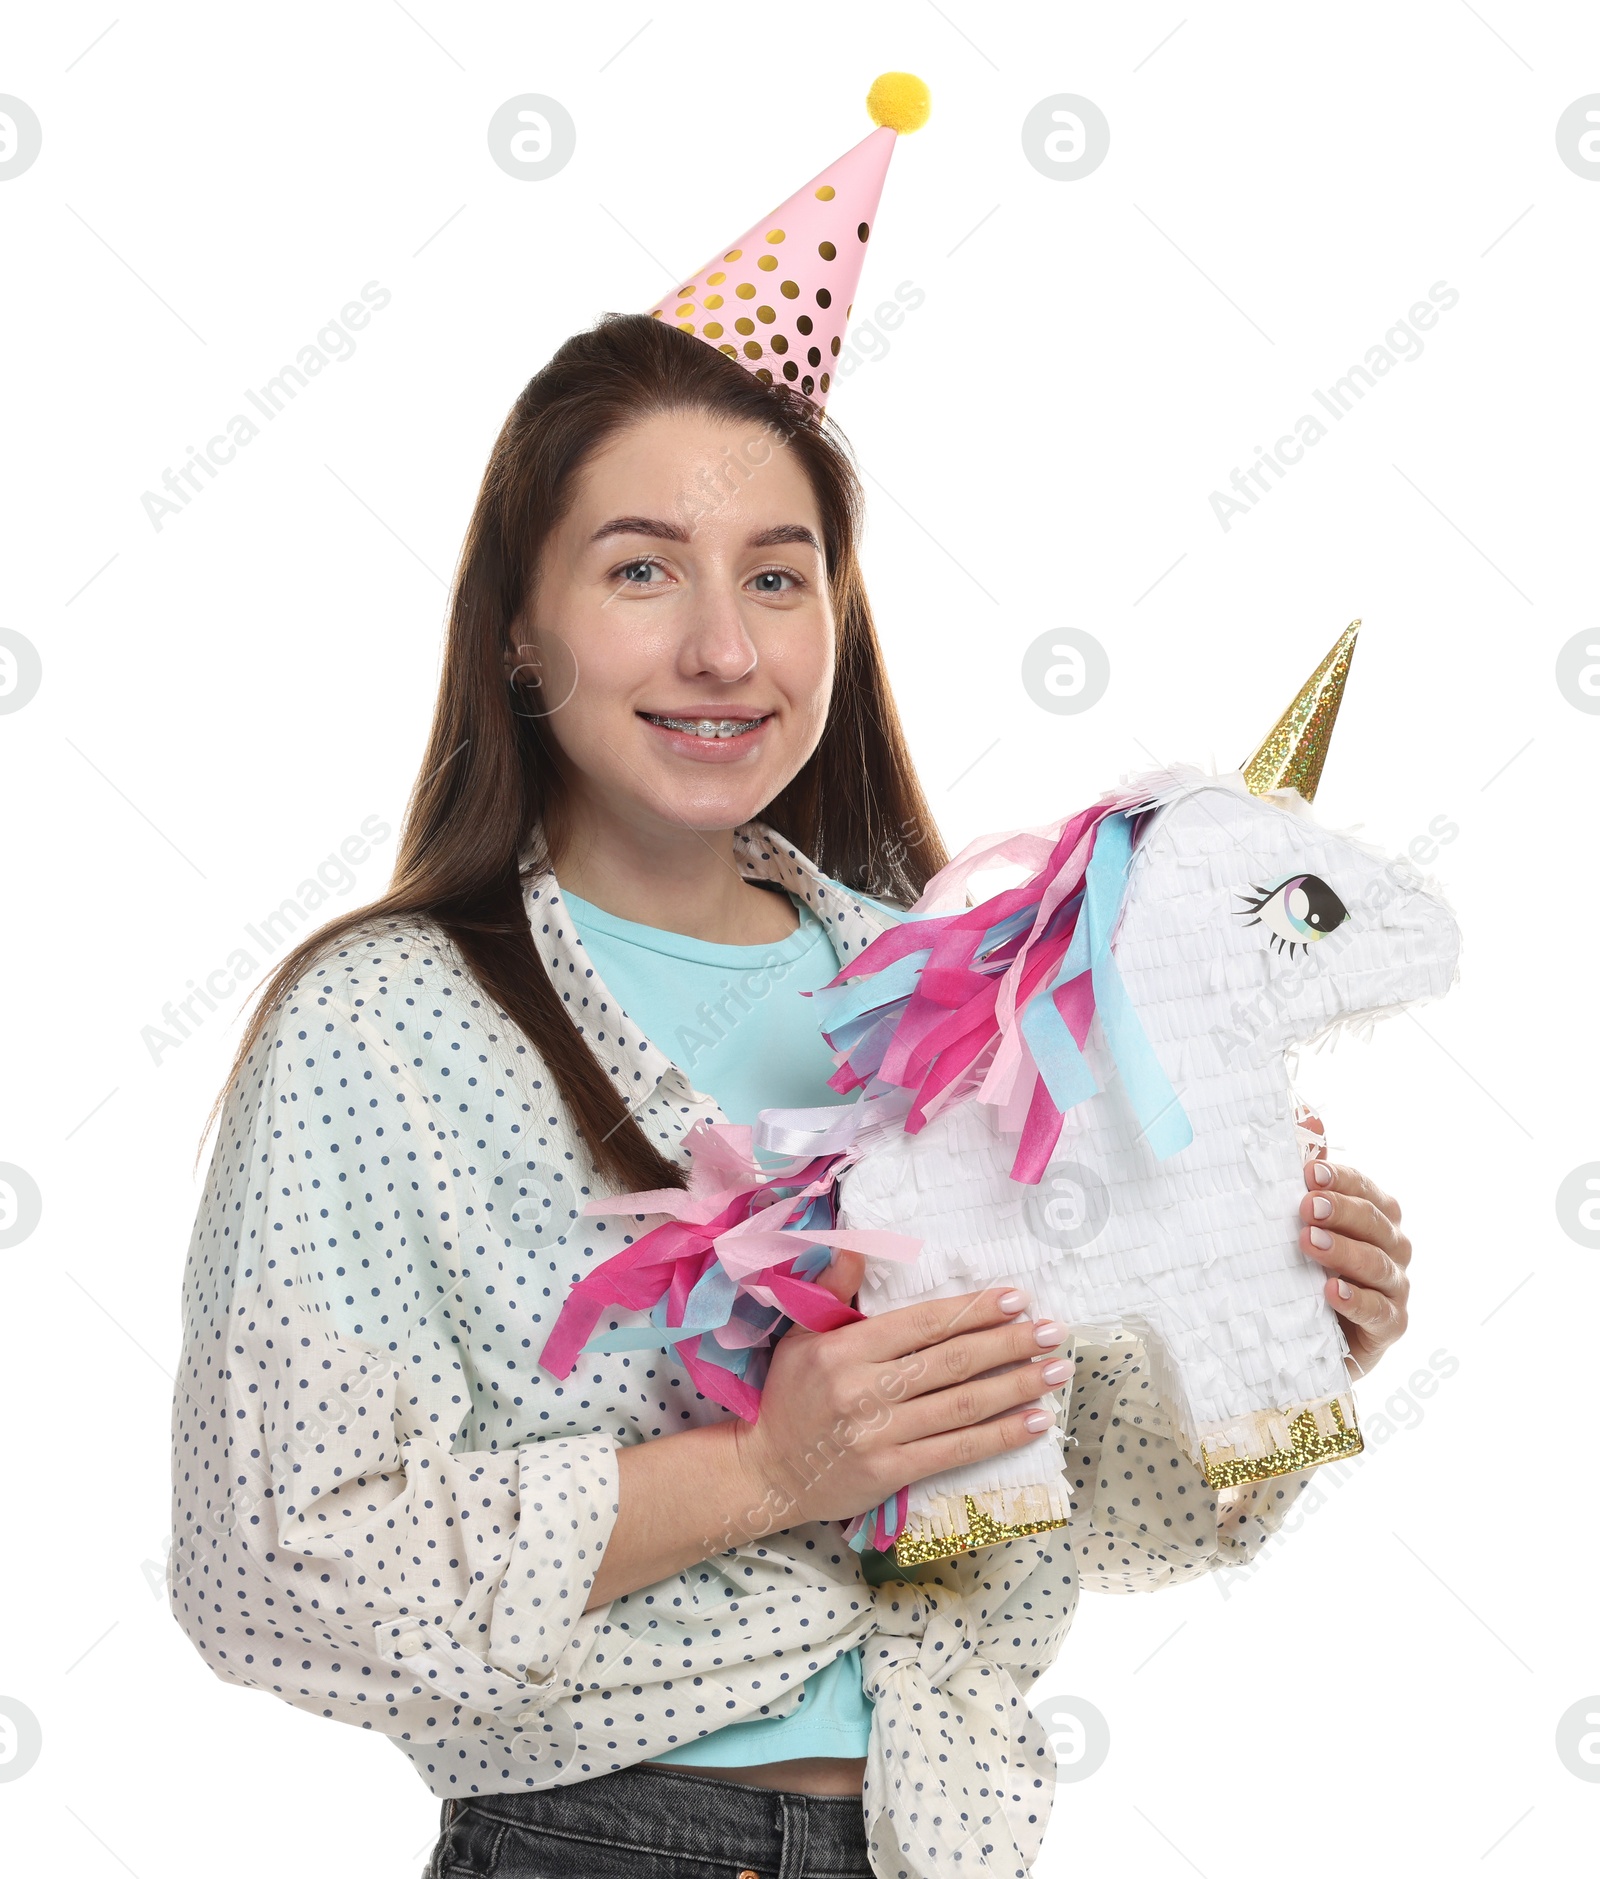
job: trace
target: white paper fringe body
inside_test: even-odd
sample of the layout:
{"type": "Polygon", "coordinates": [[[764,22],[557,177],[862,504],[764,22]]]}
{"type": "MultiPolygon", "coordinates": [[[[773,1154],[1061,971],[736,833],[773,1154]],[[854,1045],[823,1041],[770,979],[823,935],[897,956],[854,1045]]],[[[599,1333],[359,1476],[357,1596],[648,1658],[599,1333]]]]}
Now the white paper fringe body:
{"type": "MultiPolygon", "coordinates": [[[[1144,1347],[1153,1390],[1196,1469],[1221,1493],[1360,1450],[1341,1323],[1322,1293],[1328,1272],[1298,1246],[1304,1178],[1286,1050],[1444,994],[1456,977],[1460,938],[1451,911],[1410,866],[1318,823],[1296,794],[1251,795],[1236,777],[1167,772],[1165,803],[1136,846],[1113,952],[1132,1003],[1194,1129],[1189,1146],[1160,1162],[1142,1137],[1095,1019],[1085,1049],[1100,1092],[1067,1113],[1053,1157],[1037,1187],[1009,1179],[1018,1137],[1001,1133],[997,1108],[967,1099],[937,1112],[918,1135],[887,1130],[841,1178],[839,1225],[918,1234],[925,1248],[911,1264],[869,1260],[858,1302],[868,1315],[1004,1283],[1030,1294],[1034,1317],[1053,1317],[1079,1341],[1134,1336],[1144,1347]],[[1336,930],[1291,952],[1250,916],[1245,900],[1305,873],[1320,876],[1349,910],[1336,930]]],[[[946,1471],[913,1484],[897,1561],[944,1557],[982,1543],[985,1524],[1012,1530],[1067,1521],[1061,1390],[1046,1393],[1057,1423],[1035,1441],[979,1465],[946,1471]]]]}

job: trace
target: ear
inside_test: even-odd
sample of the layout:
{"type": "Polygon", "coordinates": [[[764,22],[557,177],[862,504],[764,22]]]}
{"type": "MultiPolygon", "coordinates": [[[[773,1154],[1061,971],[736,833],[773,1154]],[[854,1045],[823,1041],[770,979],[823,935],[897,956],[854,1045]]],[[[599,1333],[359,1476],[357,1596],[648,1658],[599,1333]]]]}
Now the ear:
{"type": "Polygon", "coordinates": [[[537,645],[525,620],[520,617],[507,628],[505,646],[503,650],[503,668],[507,681],[513,685],[536,686],[540,684],[539,657],[537,645]]]}

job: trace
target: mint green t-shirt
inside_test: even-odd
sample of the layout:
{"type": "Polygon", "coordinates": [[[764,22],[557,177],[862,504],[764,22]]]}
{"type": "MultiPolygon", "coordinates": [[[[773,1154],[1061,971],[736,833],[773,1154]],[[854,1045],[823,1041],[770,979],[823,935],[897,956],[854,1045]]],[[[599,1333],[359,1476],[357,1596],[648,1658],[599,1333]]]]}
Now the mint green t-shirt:
{"type": "MultiPolygon", "coordinates": [[[[803,901],[790,894],[801,923],[783,940],[753,945],[717,944],[622,919],[563,889],[562,898],[605,986],[644,1033],[677,1064],[695,1088],[711,1096],[732,1123],[752,1124],[761,1108],[837,1104],[851,1100],[826,1086],[836,1064],[818,1029],[817,1004],[797,993],[821,988],[838,973],[839,961],[823,924],[803,901]]],[[[862,1687],[860,1648],[852,1647],[805,1681],[798,1706],[790,1715],[736,1721],[652,1759],[693,1765],[737,1767],[807,1756],[861,1757],[868,1751],[872,1706],[862,1687]]],[[[899,920],[904,913],[875,900],[868,903],[899,920]]]]}

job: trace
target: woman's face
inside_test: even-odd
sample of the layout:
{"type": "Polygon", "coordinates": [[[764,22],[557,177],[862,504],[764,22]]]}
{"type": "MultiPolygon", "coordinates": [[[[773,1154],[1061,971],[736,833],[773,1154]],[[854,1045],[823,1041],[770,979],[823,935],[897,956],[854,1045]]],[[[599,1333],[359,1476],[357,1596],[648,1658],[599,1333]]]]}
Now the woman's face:
{"type": "Polygon", "coordinates": [[[778,432],[679,410],[642,420],[616,436],[585,466],[571,511],[545,544],[534,600],[514,629],[506,667],[518,677],[523,710],[538,713],[558,748],[579,827],[619,817],[635,832],[730,829],[758,814],[800,770],[822,736],[834,677],[835,635],[818,507],[801,463],[778,432]]]}

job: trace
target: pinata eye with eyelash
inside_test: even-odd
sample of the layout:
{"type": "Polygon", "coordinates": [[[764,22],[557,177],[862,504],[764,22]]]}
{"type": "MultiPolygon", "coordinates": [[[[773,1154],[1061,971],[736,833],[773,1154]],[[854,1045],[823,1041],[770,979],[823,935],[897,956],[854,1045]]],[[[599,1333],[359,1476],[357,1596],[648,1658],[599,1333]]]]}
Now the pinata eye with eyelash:
{"type": "Polygon", "coordinates": [[[1303,951],[1341,926],[1348,917],[1348,910],[1335,891],[1320,877],[1307,874],[1292,877],[1272,887],[1254,887],[1255,899],[1244,893],[1239,896],[1246,904],[1239,915],[1249,924],[1262,924],[1267,928],[1271,943],[1278,952],[1287,951],[1292,959],[1297,944],[1303,951]]]}

